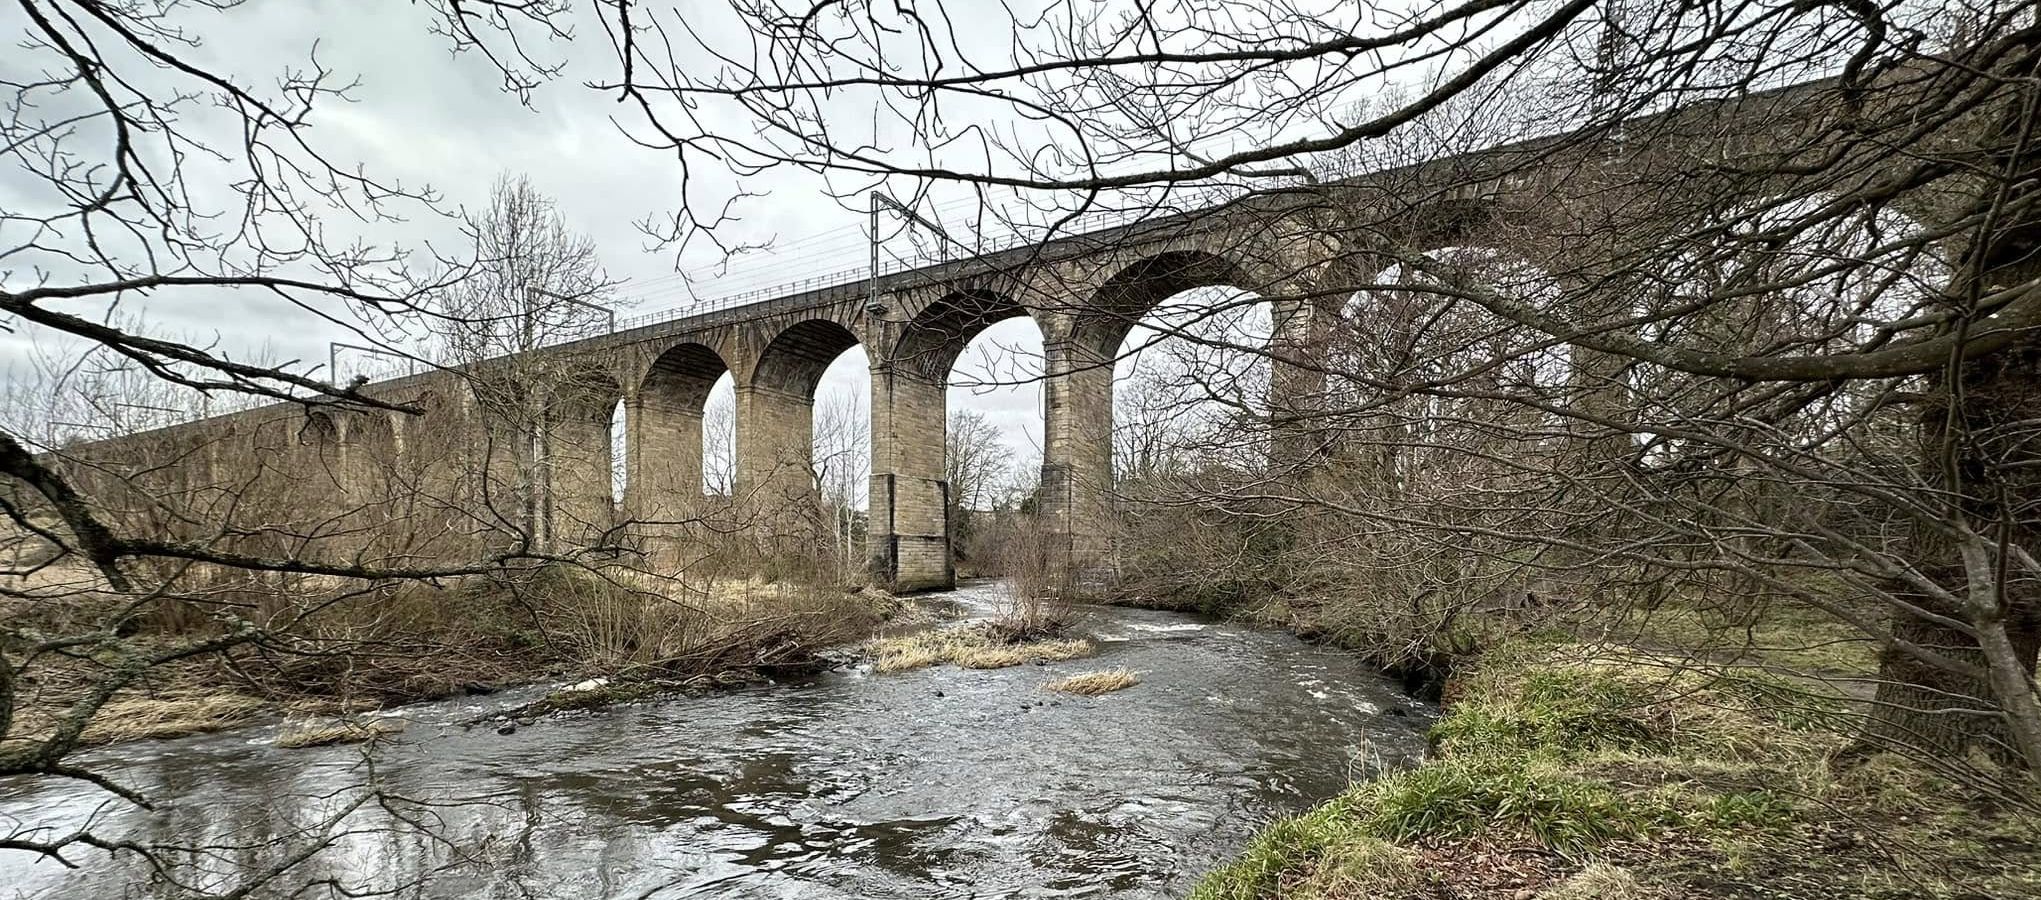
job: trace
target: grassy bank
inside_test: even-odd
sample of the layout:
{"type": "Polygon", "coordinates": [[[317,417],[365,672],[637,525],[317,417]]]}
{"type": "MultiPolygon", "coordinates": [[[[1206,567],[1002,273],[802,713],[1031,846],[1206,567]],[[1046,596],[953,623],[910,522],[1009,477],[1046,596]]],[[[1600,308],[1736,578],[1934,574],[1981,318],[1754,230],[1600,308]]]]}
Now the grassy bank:
{"type": "Polygon", "coordinates": [[[1418,768],[1359,785],[1307,814],[1272,824],[1235,862],[1209,876],[1193,895],[1202,900],[1265,898],[1650,898],[2041,897],[2041,818],[2008,803],[2023,776],[1998,771],[1999,785],[1958,782],[1909,759],[1854,753],[1855,700],[1829,684],[1661,647],[1651,651],[1520,637],[1484,654],[1449,684],[1446,715],[1433,728],[1434,755],[1418,768]]]}
{"type": "Polygon", "coordinates": [[[600,696],[638,696],[666,687],[787,674],[819,666],[818,650],[863,638],[901,604],[885,594],[752,581],[658,579],[631,570],[555,567],[432,583],[331,586],[314,580],[209,584],[135,617],[101,626],[105,637],[62,653],[26,653],[34,634],[84,630],[106,615],[84,594],[10,615],[10,652],[20,655],[8,741],[39,741],[106,676],[138,655],[247,628],[260,635],[247,643],[158,665],[96,710],[86,725],[81,743],[94,744],[216,730],[282,714],[314,718],[561,677],[603,677],[613,687],[600,696]]]}

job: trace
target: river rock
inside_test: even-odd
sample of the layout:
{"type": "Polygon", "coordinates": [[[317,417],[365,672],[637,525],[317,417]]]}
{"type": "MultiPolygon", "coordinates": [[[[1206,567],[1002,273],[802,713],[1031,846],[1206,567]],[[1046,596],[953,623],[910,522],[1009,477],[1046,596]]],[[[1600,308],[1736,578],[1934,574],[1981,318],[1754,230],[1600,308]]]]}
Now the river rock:
{"type": "Polygon", "coordinates": [[[517,729],[516,723],[507,722],[497,727],[496,732],[500,735],[509,735],[514,734],[517,729]]]}

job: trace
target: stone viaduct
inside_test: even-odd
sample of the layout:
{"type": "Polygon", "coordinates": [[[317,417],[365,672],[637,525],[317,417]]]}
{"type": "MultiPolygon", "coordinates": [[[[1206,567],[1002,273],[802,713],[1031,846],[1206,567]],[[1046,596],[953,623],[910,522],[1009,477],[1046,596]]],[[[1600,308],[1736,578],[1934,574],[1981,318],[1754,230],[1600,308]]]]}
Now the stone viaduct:
{"type": "MultiPolygon", "coordinates": [[[[1129,330],[1159,302],[1188,289],[1221,285],[1257,292],[1274,308],[1272,409],[1308,402],[1314,383],[1309,355],[1326,309],[1337,309],[1392,256],[1470,243],[1563,248],[1562,235],[1607,206],[1609,151],[1603,143],[1547,138],[1266,192],[1221,207],[1185,211],[879,277],[856,277],[758,302],[625,329],[503,360],[371,384],[364,393],[413,407],[415,413],[345,410],[333,405],[276,405],[96,445],[154,443],[151,459],[176,458],[182,485],[230,482],[219,450],[194,450],[223,434],[270,434],[272,468],[293,485],[309,470],[339,473],[281,503],[320,526],[282,529],[298,542],[329,540],[359,555],[387,525],[383,504],[435,506],[427,531],[447,535],[499,528],[521,515],[553,551],[624,546],[657,559],[664,541],[760,537],[797,546],[817,539],[801,514],[818,506],[811,473],[812,405],[822,372],[844,351],[862,345],[871,363],[868,551],[872,573],[899,590],[941,587],[954,581],[945,467],[946,389],[952,365],[970,340],[992,323],[1031,315],[1044,336],[1044,449],[1038,505],[1054,564],[1071,573],[1103,564],[1110,548],[1112,362],[1129,330]],[[704,402],[725,372],[735,380],[737,417],[735,498],[706,497],[702,489],[704,402]],[[524,437],[477,424],[480,387],[493,377],[539,412],[536,454],[514,446],[524,437]],[[611,498],[611,411],[625,405],[627,493],[620,504],[611,498]],[[480,448],[507,448],[463,469],[434,467],[480,448]],[[360,488],[378,467],[387,472],[380,496],[360,488]],[[491,504],[520,484],[533,488],[520,500],[491,504]]],[[[1626,167],[1668,169],[1745,152],[1755,140],[1778,140],[1779,122],[1815,118],[1825,99],[1805,88],[1744,99],[1737,110],[1711,107],[1666,113],[1658,144],[1622,149],[1626,167]]],[[[391,552],[430,556],[416,540],[391,552]]]]}

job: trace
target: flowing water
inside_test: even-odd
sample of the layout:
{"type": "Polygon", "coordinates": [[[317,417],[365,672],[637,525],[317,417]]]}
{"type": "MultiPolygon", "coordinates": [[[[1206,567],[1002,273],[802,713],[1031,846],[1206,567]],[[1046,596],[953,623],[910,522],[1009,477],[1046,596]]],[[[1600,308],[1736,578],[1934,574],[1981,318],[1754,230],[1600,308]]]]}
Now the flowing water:
{"type": "MultiPolygon", "coordinates": [[[[148,813],[77,781],[0,779],[0,835],[40,826],[42,839],[88,823],[100,836],[209,850],[162,857],[186,885],[217,888],[284,861],[316,838],[331,845],[276,883],[292,889],[321,878],[407,897],[793,898],[1176,897],[1244,845],[1260,824],[1332,796],[1364,770],[1415,759],[1430,712],[1353,658],[1274,631],[1151,611],[1099,607],[1085,613],[1101,652],[1089,659],[988,671],[941,668],[884,675],[855,668],[793,683],[543,718],[508,735],[458,724],[533,696],[532,690],[401,708],[407,729],[366,758],[362,747],[276,749],[274,726],[109,748],[79,758],[160,803],[148,813]],[[1041,689],[1060,675],[1120,665],[1138,672],[1140,685],[1098,698],[1073,698],[1041,689]]],[[[176,895],[136,857],[75,848],[76,869],[0,848],[0,897],[105,898],[176,895]]],[[[982,616],[999,600],[1000,585],[976,585],[938,596],[982,616]]]]}

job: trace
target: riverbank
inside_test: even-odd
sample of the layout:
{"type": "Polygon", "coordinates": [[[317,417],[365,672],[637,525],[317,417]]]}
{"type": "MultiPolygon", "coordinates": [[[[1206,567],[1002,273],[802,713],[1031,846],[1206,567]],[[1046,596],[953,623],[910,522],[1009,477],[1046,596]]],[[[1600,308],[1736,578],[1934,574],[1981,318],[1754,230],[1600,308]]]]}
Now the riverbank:
{"type": "Polygon", "coordinates": [[[303,582],[225,585],[143,619],[105,627],[106,637],[63,653],[25,654],[34,633],[60,631],[105,615],[83,596],[10,619],[22,664],[14,686],[16,718],[8,742],[38,742],[63,725],[77,704],[125,660],[254,626],[260,636],[225,649],[155,665],[134,684],[113,694],[85,721],[79,744],[96,745],[200,733],[282,718],[317,721],[398,705],[545,681],[599,679],[614,692],[642,693],[753,681],[813,670],[825,664],[820,651],[863,638],[907,606],[884,592],[729,579],[657,579],[630,570],[553,567],[525,572],[360,589],[303,582]]]}
{"type": "MultiPolygon", "coordinates": [[[[1270,810],[1298,813],[1341,789],[1361,762],[1405,768],[1422,755],[1429,714],[1352,656],[1272,630],[1146,610],[1084,607],[1079,625],[1096,647],[1090,658],[984,669],[945,664],[882,674],[861,663],[748,688],[659,695],[594,712],[544,716],[507,730],[493,720],[546,692],[535,688],[416,704],[364,720],[403,726],[373,746],[279,747],[298,733],[272,725],[80,752],[75,763],[142,792],[152,806],[113,801],[95,784],[59,777],[0,778],[0,816],[31,835],[64,836],[86,826],[107,842],[246,848],[237,853],[141,855],[74,848],[75,869],[0,848],[0,885],[47,900],[89,900],[147,892],[168,878],[223,894],[265,878],[260,895],[327,891],[451,900],[479,896],[817,897],[1036,896],[1046,890],[1112,900],[1181,899],[1201,877],[1247,843],[1270,810]],[[1139,681],[1097,696],[1055,687],[1096,672],[1128,672],[1139,681]],[[337,824],[328,820],[336,805],[374,797],[337,824]]],[[[1000,617],[1011,605],[1004,585],[980,584],[917,599],[916,606],[955,609],[954,626],[1000,617]]]]}
{"type": "MultiPolygon", "coordinates": [[[[1271,824],[1236,860],[1212,873],[1192,895],[1200,900],[1375,898],[1494,898],[1556,900],[1603,898],[2041,897],[2041,817],[2014,802],[2031,790],[2024,776],[1979,759],[1961,761],[1961,778],[1891,754],[1864,754],[1855,741],[1863,703],[1835,667],[1867,665],[1862,647],[1830,645],[1818,632],[1729,654],[1679,646],[1694,618],[1674,609],[1665,621],[1620,641],[1582,640],[1578,631],[1547,630],[1508,638],[1461,665],[1446,686],[1445,715],[1431,730],[1432,755],[1413,769],[1359,784],[1310,812],[1271,824]]],[[[1793,627],[1773,621],[1752,626],[1751,635],[1793,627]]]]}

